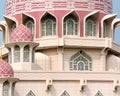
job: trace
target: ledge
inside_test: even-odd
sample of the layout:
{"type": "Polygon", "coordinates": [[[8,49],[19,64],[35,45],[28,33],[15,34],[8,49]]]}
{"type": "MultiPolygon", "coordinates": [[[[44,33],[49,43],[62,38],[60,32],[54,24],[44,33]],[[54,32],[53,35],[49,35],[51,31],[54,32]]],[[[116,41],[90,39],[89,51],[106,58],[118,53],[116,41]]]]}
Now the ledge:
{"type": "Polygon", "coordinates": [[[115,48],[115,50],[119,51],[120,47],[120,45],[113,43],[112,44],[112,39],[110,38],[103,38],[89,37],[84,37],[86,38],[82,37],[76,37],[72,36],[74,37],[70,37],[56,38],[58,37],[52,38],[41,38],[34,41],[38,42],[40,45],[38,47],[39,49],[50,48],[54,48],[60,46],[62,46],[72,48],[82,47],[89,48],[104,48],[106,47],[111,48],[115,48]]]}
{"type": "Polygon", "coordinates": [[[33,71],[31,72],[15,72],[14,75],[15,78],[19,78],[21,80],[46,80],[48,78],[52,78],[54,80],[78,80],[83,79],[93,81],[100,81],[98,80],[105,81],[113,81],[113,79],[115,79],[120,80],[120,72],[110,72],[106,71],[102,72],[94,72],[90,71],[86,72],[87,71],[73,72],[63,72],[65,71],[61,72],[45,72],[33,71]]]}

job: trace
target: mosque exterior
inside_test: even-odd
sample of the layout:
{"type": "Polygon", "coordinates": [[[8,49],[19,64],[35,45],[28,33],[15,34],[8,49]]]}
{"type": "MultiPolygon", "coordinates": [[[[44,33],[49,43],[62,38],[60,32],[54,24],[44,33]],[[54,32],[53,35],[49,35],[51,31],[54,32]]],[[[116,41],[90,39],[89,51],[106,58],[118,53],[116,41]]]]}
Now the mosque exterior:
{"type": "Polygon", "coordinates": [[[0,96],[120,96],[120,45],[114,42],[115,29],[120,23],[120,19],[116,18],[117,14],[112,14],[112,0],[6,0],[6,6],[5,10],[4,21],[0,21],[0,28],[3,33],[3,46],[1,46],[2,55],[2,59],[0,61],[0,96]]]}

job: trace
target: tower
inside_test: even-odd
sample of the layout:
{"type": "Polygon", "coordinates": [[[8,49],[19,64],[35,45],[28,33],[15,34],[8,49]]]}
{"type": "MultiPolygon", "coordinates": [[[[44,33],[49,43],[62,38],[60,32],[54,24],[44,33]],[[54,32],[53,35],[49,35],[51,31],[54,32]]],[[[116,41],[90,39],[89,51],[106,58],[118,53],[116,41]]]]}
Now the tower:
{"type": "Polygon", "coordinates": [[[39,44],[34,42],[33,41],[33,37],[31,32],[28,28],[21,24],[21,25],[16,28],[16,30],[15,28],[11,34],[10,39],[10,43],[6,44],[6,48],[7,46],[10,52],[9,55],[9,61],[11,64],[14,70],[31,70],[33,67],[33,69],[35,68],[34,59],[34,53],[35,49],[34,51],[35,47],[39,44]]]}

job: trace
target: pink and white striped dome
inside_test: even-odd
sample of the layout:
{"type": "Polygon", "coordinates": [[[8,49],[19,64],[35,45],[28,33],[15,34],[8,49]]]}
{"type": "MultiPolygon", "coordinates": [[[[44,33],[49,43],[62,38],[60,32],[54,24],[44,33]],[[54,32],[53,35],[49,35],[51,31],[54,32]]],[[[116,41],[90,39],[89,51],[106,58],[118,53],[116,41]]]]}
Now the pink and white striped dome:
{"type": "Polygon", "coordinates": [[[0,60],[0,78],[3,77],[1,78],[12,77],[14,76],[14,72],[11,66],[9,66],[11,65],[6,62],[2,60],[0,60]]]}
{"type": "Polygon", "coordinates": [[[33,36],[31,32],[26,26],[22,25],[19,26],[13,30],[12,34],[11,32],[10,41],[13,42],[26,42],[27,41],[28,42],[33,41],[33,36]]]}

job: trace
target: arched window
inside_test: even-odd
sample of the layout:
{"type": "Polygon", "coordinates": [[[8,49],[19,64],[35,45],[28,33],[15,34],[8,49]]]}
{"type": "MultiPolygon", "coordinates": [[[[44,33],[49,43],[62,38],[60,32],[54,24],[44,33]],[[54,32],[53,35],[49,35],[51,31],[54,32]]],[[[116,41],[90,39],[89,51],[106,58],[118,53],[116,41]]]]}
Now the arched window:
{"type": "Polygon", "coordinates": [[[6,80],[3,84],[3,95],[1,96],[9,96],[9,88],[10,88],[8,80],[7,82],[6,80]]]}
{"type": "Polygon", "coordinates": [[[64,91],[60,96],[71,96],[66,92],[68,91],[64,91]]]}
{"type": "Polygon", "coordinates": [[[103,96],[101,92],[99,91],[94,95],[97,96],[103,96]]]}
{"type": "Polygon", "coordinates": [[[43,36],[55,36],[56,34],[56,19],[52,16],[49,14],[48,14],[40,20],[43,22],[41,22],[42,24],[41,23],[42,31],[41,29],[42,35],[43,36]]]}
{"type": "Polygon", "coordinates": [[[85,32],[85,36],[96,36],[96,21],[91,18],[88,18],[86,21],[85,32]]]}
{"type": "Polygon", "coordinates": [[[92,66],[92,62],[91,57],[88,56],[85,52],[81,51],[77,53],[70,58],[70,70],[77,70],[75,71],[80,70],[89,70],[90,71],[92,66]]]}
{"type": "Polygon", "coordinates": [[[24,48],[24,51],[23,54],[24,52],[23,57],[24,62],[29,62],[29,58],[30,48],[27,44],[24,48]]]}
{"type": "Polygon", "coordinates": [[[34,24],[33,20],[28,20],[25,24],[28,29],[29,27],[29,29],[32,33],[34,36],[34,24]]]}
{"type": "Polygon", "coordinates": [[[14,62],[20,62],[20,48],[17,44],[14,48],[14,62]]]}
{"type": "Polygon", "coordinates": [[[30,90],[26,96],[35,96],[35,94],[30,90]]]}
{"type": "Polygon", "coordinates": [[[75,15],[69,14],[71,15],[66,16],[64,20],[64,35],[77,35],[78,33],[78,21],[77,17],[73,16],[75,15]]]}

